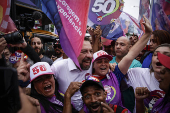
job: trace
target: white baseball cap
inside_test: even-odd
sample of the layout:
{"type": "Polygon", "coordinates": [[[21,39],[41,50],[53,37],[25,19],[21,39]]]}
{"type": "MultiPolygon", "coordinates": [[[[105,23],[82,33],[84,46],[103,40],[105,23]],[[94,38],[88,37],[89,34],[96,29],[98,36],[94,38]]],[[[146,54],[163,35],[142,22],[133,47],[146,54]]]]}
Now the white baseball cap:
{"type": "Polygon", "coordinates": [[[106,52],[102,50],[101,50],[99,51],[98,51],[93,54],[93,58],[92,63],[98,59],[102,58],[106,58],[110,60],[110,61],[114,58],[106,52]]]}
{"type": "Polygon", "coordinates": [[[36,63],[30,67],[30,82],[31,82],[38,77],[44,75],[50,74],[54,74],[51,69],[50,65],[46,62],[38,62],[36,63]]]}

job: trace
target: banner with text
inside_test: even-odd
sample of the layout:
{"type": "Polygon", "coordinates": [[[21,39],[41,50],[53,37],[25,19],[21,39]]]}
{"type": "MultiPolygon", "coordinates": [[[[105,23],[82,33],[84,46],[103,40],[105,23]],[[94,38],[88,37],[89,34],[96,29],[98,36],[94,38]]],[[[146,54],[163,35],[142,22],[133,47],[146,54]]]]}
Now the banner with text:
{"type": "MultiPolygon", "coordinates": [[[[119,23],[115,23],[117,22],[114,20],[118,19],[123,9],[124,2],[122,1],[124,0],[91,0],[90,6],[89,9],[88,22],[88,26],[90,26],[94,28],[98,25],[102,26],[101,27],[102,33],[102,37],[107,38],[108,35],[110,30],[117,27],[119,28],[119,23]],[[116,27],[114,27],[115,25],[116,27]]],[[[116,34],[112,34],[117,37],[118,37],[117,33],[116,34]]],[[[122,32],[118,33],[122,35],[122,32]]]]}
{"type": "Polygon", "coordinates": [[[86,31],[87,22],[88,12],[90,1],[88,0],[82,0],[84,1],[76,0],[73,1],[69,0],[40,0],[42,5],[42,10],[51,20],[54,24],[60,37],[60,41],[62,48],[68,57],[70,57],[78,67],[80,67],[78,62],[77,58],[79,55],[83,44],[84,38],[86,31]]]}

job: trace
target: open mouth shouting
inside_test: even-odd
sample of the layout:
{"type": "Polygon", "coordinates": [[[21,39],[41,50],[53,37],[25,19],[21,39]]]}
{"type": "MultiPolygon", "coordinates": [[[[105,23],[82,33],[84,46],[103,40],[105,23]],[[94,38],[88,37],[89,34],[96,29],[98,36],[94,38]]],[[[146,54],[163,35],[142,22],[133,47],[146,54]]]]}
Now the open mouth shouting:
{"type": "Polygon", "coordinates": [[[163,65],[159,62],[156,62],[156,66],[161,66],[163,65]]]}
{"type": "Polygon", "coordinates": [[[100,110],[101,110],[101,103],[99,102],[94,102],[96,103],[92,103],[90,106],[92,112],[96,112],[100,110]]]}
{"type": "Polygon", "coordinates": [[[51,91],[51,85],[46,85],[44,88],[44,90],[48,92],[51,91]]]}

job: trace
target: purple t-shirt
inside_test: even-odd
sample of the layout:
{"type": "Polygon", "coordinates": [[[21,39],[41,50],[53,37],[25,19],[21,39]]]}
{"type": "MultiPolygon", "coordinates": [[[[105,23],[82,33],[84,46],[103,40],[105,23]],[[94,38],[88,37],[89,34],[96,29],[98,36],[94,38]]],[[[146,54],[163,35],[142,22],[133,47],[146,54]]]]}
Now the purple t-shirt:
{"type": "Polygon", "coordinates": [[[164,91],[156,90],[152,91],[151,90],[149,97],[148,96],[145,100],[144,98],[144,102],[146,109],[146,111],[151,112],[153,108],[153,107],[155,104],[159,99],[164,97],[165,93],[164,91]]]}
{"type": "MultiPolygon", "coordinates": [[[[57,99],[56,98],[55,94],[53,97],[49,98],[47,98],[49,101],[53,103],[58,105],[63,106],[63,103],[57,99]]],[[[52,110],[47,113],[62,113],[62,111],[56,110],[55,111],[52,107],[51,109],[52,110]]],[[[46,113],[45,109],[44,108],[41,104],[40,102],[41,112],[42,113],[46,113]]]]}
{"type": "Polygon", "coordinates": [[[170,106],[170,102],[166,104],[164,108],[162,109],[161,110],[162,106],[162,105],[158,107],[155,107],[163,101],[163,98],[161,98],[158,100],[157,101],[154,106],[151,112],[152,113],[168,113],[168,111],[167,111],[170,106]]]}
{"type": "Polygon", "coordinates": [[[118,81],[115,75],[111,72],[109,74],[109,76],[108,76],[104,79],[101,81],[103,85],[105,90],[107,93],[106,102],[109,104],[117,105],[122,106],[121,95],[121,94],[118,81]]]}

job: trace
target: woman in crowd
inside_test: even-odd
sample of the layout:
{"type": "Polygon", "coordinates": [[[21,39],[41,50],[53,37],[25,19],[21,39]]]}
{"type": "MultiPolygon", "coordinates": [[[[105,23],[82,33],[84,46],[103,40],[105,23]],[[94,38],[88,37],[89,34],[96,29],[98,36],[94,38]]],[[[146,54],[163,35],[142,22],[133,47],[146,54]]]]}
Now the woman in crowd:
{"type": "MultiPolygon", "coordinates": [[[[158,47],[154,53],[155,61],[156,59],[159,64],[159,68],[160,72],[158,82],[159,80],[159,88],[166,92],[164,98],[160,98],[155,104],[151,112],[154,113],[159,113],[157,112],[164,113],[169,113],[170,111],[170,79],[170,44],[163,44],[159,46],[158,47]]],[[[137,87],[135,91],[136,103],[136,109],[138,113],[143,113],[145,112],[144,99],[149,97],[151,95],[148,89],[149,88],[143,87],[137,87]]]]}
{"type": "Polygon", "coordinates": [[[153,53],[153,52],[157,46],[165,43],[169,43],[170,45],[170,35],[167,31],[163,30],[155,30],[154,32],[153,30],[150,40],[150,51],[147,51],[142,57],[140,61],[142,64],[142,68],[150,68],[151,61],[153,53]]]}
{"type": "MultiPolygon", "coordinates": [[[[31,96],[39,100],[40,105],[41,109],[41,113],[61,113],[63,110],[63,104],[64,100],[62,96],[60,94],[58,90],[58,83],[54,78],[53,73],[51,69],[49,64],[45,62],[39,62],[30,67],[30,73],[31,91],[31,96]]],[[[76,112],[74,109],[73,112],[76,112]]]]}
{"type": "MultiPolygon", "coordinates": [[[[128,53],[119,63],[115,68],[113,72],[109,70],[109,63],[111,59],[113,58],[104,51],[99,51],[93,54],[93,75],[94,76],[99,79],[100,79],[104,87],[104,88],[107,92],[106,102],[110,104],[123,106],[122,105],[122,103],[121,99],[119,85],[120,87],[120,82],[125,76],[133,60],[145,46],[147,44],[147,40],[148,41],[152,31],[152,28],[149,22],[149,20],[144,17],[146,23],[143,23],[145,27],[145,33],[137,43],[132,47],[128,53]]],[[[88,111],[86,106],[84,106],[82,110],[84,110],[84,112],[88,111]]],[[[112,64],[111,67],[112,69],[112,64]]],[[[71,92],[66,92],[69,93],[71,92]]],[[[75,91],[77,91],[76,89],[75,91]]],[[[73,93],[72,91],[71,93],[73,93]]]]}

